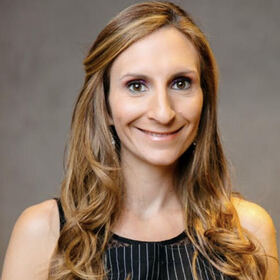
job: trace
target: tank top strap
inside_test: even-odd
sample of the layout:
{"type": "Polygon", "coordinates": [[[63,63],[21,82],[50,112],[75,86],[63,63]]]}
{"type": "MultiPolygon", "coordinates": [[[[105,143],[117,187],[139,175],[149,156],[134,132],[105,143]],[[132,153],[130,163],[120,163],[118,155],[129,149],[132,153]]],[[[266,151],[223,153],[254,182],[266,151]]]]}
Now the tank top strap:
{"type": "Polygon", "coordinates": [[[66,221],[63,209],[62,207],[60,198],[53,198],[56,200],[58,208],[59,213],[60,227],[60,231],[61,231],[63,227],[66,222],[66,221]]]}

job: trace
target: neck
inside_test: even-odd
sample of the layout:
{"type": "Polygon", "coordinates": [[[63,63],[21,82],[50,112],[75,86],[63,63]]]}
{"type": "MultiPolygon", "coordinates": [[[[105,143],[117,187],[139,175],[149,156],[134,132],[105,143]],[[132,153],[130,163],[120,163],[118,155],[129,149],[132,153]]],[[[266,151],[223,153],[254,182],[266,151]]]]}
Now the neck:
{"type": "Polygon", "coordinates": [[[174,166],[157,166],[148,164],[134,157],[133,159],[122,158],[122,169],[124,180],[124,194],[123,207],[124,211],[129,211],[141,217],[146,217],[158,214],[159,212],[175,210],[181,208],[179,200],[177,196],[173,182],[174,166]]]}

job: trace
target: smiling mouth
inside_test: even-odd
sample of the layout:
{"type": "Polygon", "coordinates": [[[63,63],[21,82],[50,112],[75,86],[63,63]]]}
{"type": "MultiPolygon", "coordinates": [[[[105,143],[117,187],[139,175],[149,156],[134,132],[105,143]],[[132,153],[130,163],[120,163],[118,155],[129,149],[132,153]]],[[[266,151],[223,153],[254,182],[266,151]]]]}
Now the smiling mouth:
{"type": "Polygon", "coordinates": [[[181,126],[180,128],[174,131],[168,132],[158,132],[146,130],[138,128],[139,130],[148,135],[154,136],[157,137],[163,137],[176,134],[178,132],[183,128],[181,126]]]}

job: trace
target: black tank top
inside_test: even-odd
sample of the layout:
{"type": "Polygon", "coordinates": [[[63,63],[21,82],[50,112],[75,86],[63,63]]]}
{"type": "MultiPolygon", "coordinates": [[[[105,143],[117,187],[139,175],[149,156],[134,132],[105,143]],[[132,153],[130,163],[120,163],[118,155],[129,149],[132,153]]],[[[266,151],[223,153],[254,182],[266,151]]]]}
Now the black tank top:
{"type": "MultiPolygon", "coordinates": [[[[183,232],[175,237],[167,240],[151,242],[149,241],[140,241],[126,238],[113,233],[111,238],[108,243],[104,258],[105,267],[108,273],[108,280],[125,280],[130,275],[132,280],[195,280],[191,266],[194,247],[188,238],[185,232],[183,232]]],[[[219,271],[205,258],[199,253],[196,263],[198,278],[200,280],[229,280],[234,278],[225,275],[219,271]]],[[[66,222],[63,210],[59,199],[56,199],[59,211],[60,223],[60,231],[66,222]]]]}

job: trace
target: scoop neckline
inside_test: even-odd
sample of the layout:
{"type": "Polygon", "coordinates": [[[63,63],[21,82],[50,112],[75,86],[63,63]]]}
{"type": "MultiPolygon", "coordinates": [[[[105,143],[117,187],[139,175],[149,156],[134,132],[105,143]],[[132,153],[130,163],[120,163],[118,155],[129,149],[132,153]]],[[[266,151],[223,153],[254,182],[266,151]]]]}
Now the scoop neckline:
{"type": "Polygon", "coordinates": [[[116,240],[125,242],[131,244],[157,244],[166,245],[175,243],[182,240],[183,239],[187,236],[185,232],[185,230],[178,235],[169,239],[164,240],[160,241],[149,241],[132,239],[118,235],[118,234],[111,232],[112,234],[111,238],[116,240]]]}

